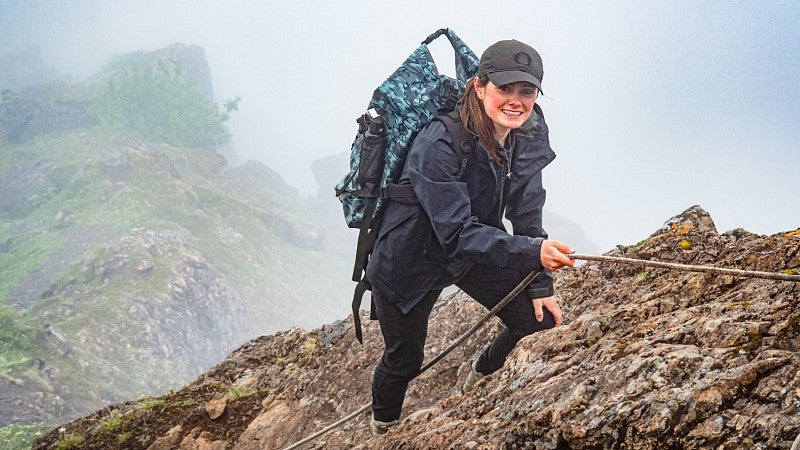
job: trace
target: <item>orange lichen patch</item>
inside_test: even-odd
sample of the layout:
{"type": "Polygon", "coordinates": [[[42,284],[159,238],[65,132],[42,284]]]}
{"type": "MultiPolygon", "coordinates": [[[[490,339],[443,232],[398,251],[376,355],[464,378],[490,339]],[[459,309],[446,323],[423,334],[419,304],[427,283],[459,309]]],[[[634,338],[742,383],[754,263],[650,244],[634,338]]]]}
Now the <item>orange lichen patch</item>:
{"type": "Polygon", "coordinates": [[[800,237],[800,228],[797,229],[797,230],[789,232],[784,235],[786,237],[790,237],[794,236],[796,237],[800,237]]]}
{"type": "Polygon", "coordinates": [[[685,223],[687,222],[677,223],[678,222],[671,224],[671,231],[678,234],[688,234],[692,229],[696,228],[696,225],[692,223],[685,223]]]}

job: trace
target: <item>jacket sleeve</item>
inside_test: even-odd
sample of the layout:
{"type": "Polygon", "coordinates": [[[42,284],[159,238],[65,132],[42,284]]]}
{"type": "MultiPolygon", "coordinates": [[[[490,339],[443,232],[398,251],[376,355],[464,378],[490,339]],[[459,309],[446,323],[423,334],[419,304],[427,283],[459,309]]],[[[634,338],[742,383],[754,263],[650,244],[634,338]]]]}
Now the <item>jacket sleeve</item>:
{"type": "Polygon", "coordinates": [[[436,237],[448,257],[465,259],[501,267],[513,267],[524,271],[541,270],[540,259],[540,245],[535,245],[532,237],[520,235],[513,236],[498,228],[480,223],[472,213],[467,183],[460,179],[459,172],[462,157],[453,150],[450,138],[443,124],[434,120],[418,134],[407,157],[406,172],[423,209],[430,219],[436,237]]]}

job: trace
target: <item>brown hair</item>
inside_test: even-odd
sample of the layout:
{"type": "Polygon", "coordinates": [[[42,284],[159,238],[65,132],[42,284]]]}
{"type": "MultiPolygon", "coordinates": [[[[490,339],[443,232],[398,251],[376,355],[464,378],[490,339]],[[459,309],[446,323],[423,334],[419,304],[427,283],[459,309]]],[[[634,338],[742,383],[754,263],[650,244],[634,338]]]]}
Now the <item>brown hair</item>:
{"type": "MultiPolygon", "coordinates": [[[[497,151],[497,143],[495,137],[495,129],[494,124],[486,113],[482,100],[478,96],[474,84],[475,77],[466,83],[466,88],[462,98],[462,105],[459,113],[462,124],[466,127],[468,131],[476,135],[481,143],[488,149],[492,158],[497,165],[501,165],[501,159],[497,151]]],[[[478,84],[484,88],[489,82],[489,77],[485,75],[478,78],[478,84]]]]}

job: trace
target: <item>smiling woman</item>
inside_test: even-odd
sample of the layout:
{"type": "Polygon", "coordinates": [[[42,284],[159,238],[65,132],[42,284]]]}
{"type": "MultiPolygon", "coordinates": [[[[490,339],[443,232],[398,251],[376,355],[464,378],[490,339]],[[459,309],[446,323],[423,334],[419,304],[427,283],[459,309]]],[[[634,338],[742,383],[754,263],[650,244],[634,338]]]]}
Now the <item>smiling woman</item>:
{"type": "Polygon", "coordinates": [[[420,131],[411,146],[399,184],[410,183],[419,202],[414,204],[389,201],[377,231],[377,240],[366,270],[366,280],[371,284],[374,310],[384,336],[385,352],[374,370],[372,389],[372,433],[382,434],[398,424],[407,386],[420,370],[424,354],[428,320],[436,300],[444,288],[454,284],[490,310],[529,275],[533,281],[497,313],[506,326],[469,366],[469,374],[461,390],[470,391],[479,379],[500,369],[518,341],[529,334],[561,325],[562,314],[554,295],[550,271],[574,264],[565,254],[575,251],[565,244],[549,239],[542,227],[542,209],[545,197],[540,171],[556,157],[551,149],[542,111],[535,103],[544,77],[541,59],[535,49],[514,39],[496,42],[483,53],[476,76],[467,82],[467,87],[457,108],[460,121],[455,124],[477,137],[472,164],[460,165],[462,149],[454,148],[454,138],[443,123],[435,120],[420,131]],[[511,222],[514,234],[508,234],[503,223],[503,216],[511,222]]]}

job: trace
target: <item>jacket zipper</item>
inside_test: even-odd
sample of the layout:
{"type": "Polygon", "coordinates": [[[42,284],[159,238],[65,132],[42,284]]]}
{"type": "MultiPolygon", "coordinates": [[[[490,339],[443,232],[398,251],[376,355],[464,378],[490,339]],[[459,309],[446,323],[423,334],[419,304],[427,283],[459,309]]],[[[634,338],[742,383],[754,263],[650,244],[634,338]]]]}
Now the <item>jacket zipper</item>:
{"type": "Polygon", "coordinates": [[[502,225],[502,218],[504,213],[505,203],[504,205],[505,200],[506,182],[510,183],[512,175],[513,147],[512,145],[506,154],[508,159],[504,163],[502,168],[505,173],[500,175],[500,189],[499,198],[498,219],[497,221],[498,225],[502,225]]]}

